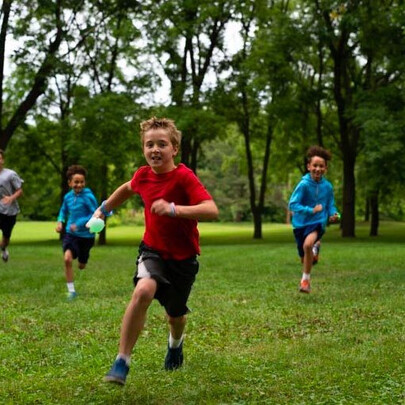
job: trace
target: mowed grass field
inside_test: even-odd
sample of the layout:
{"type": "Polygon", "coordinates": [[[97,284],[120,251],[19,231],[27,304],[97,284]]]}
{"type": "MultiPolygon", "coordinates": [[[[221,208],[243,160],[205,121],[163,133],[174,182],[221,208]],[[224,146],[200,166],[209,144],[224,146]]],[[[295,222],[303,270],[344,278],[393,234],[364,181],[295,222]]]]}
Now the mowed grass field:
{"type": "Polygon", "coordinates": [[[202,250],[200,271],[189,301],[192,312],[189,316],[184,346],[185,362],[181,370],[170,372],[163,371],[168,332],[163,310],[156,301],[150,308],[146,327],[134,351],[131,369],[125,388],[102,382],[117,352],[121,319],[132,292],[132,279],[137,249],[143,230],[142,226],[108,228],[108,245],[94,247],[87,269],[82,272],[76,271],[76,287],[78,299],[67,303],[61,249],[54,223],[38,222],[18,222],[12,238],[9,263],[0,263],[0,404],[405,404],[405,223],[383,223],[380,229],[381,237],[369,238],[367,224],[358,224],[355,239],[342,239],[337,226],[329,227],[323,241],[319,264],[313,269],[312,282],[313,293],[306,295],[297,292],[301,271],[290,225],[265,224],[261,241],[252,240],[252,225],[200,223],[202,250]]]}

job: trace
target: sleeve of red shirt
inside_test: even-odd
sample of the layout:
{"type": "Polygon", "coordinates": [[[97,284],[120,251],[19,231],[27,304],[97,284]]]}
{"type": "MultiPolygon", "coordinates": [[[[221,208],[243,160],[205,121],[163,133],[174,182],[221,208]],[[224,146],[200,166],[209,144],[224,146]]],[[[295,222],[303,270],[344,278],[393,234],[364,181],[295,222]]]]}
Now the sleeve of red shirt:
{"type": "Polygon", "coordinates": [[[132,189],[136,194],[138,191],[137,184],[137,180],[141,174],[144,168],[144,166],[142,166],[136,170],[131,180],[131,182],[130,184],[132,189]]]}
{"type": "Polygon", "coordinates": [[[190,205],[195,205],[200,203],[206,200],[212,200],[212,197],[198,178],[191,169],[184,167],[185,171],[184,172],[184,181],[183,185],[186,192],[189,197],[189,201],[190,205]]]}

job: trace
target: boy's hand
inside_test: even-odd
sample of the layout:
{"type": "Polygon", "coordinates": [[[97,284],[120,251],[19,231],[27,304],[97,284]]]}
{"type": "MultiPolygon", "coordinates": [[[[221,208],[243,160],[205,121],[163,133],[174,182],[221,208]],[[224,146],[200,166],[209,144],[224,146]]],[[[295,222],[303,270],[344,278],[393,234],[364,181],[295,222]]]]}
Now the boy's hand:
{"type": "Polygon", "coordinates": [[[153,202],[151,208],[151,212],[160,216],[166,215],[170,216],[174,216],[172,214],[172,204],[168,202],[163,199],[160,199],[153,202]]]}
{"type": "Polygon", "coordinates": [[[1,203],[7,205],[9,205],[13,202],[13,198],[10,196],[5,196],[1,199],[1,203]]]}
{"type": "Polygon", "coordinates": [[[321,212],[323,209],[322,204],[318,204],[313,208],[313,213],[316,214],[314,213],[321,212]]]}
{"type": "Polygon", "coordinates": [[[340,214],[336,212],[334,215],[329,217],[329,222],[331,223],[335,223],[339,222],[340,218],[340,214]]]}
{"type": "Polygon", "coordinates": [[[92,217],[104,219],[103,220],[105,219],[105,216],[102,214],[101,209],[99,206],[94,212],[92,216],[92,217]]]}
{"type": "Polygon", "coordinates": [[[60,222],[58,222],[56,227],[55,230],[57,233],[61,233],[63,228],[63,224],[60,222]]]}

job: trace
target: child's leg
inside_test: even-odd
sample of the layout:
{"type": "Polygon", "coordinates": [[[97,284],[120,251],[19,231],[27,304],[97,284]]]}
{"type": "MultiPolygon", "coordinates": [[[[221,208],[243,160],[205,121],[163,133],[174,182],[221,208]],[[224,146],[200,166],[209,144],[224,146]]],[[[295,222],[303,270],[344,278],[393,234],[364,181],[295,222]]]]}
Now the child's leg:
{"type": "Polygon", "coordinates": [[[8,247],[10,240],[9,238],[5,237],[4,238],[4,234],[2,238],[1,249],[4,250],[8,247]]]}
{"type": "Polygon", "coordinates": [[[185,315],[174,317],[168,315],[168,319],[170,327],[170,332],[168,346],[168,350],[165,359],[164,366],[167,371],[175,370],[181,367],[183,363],[183,334],[185,327],[186,321],[186,317],[185,315]]]}
{"type": "Polygon", "coordinates": [[[314,244],[312,249],[313,257],[313,263],[314,265],[318,263],[319,259],[319,254],[320,250],[321,240],[317,240],[314,244]]]}
{"type": "Polygon", "coordinates": [[[79,238],[77,242],[78,244],[78,250],[77,254],[78,262],[78,268],[81,270],[85,269],[86,266],[90,256],[90,251],[94,244],[95,239],[93,238],[79,238]]]}
{"type": "Polygon", "coordinates": [[[71,250],[67,249],[64,253],[64,254],[65,275],[67,283],[73,283],[74,279],[73,268],[72,264],[73,262],[73,254],[71,250]]]}
{"type": "Polygon", "coordinates": [[[168,315],[167,315],[170,328],[170,338],[169,340],[172,340],[174,344],[170,344],[171,342],[169,341],[169,346],[172,347],[178,347],[181,342],[183,335],[186,323],[186,317],[185,315],[178,317],[172,317],[168,315]]]}
{"type": "Polygon", "coordinates": [[[128,357],[130,356],[133,348],[134,347],[139,336],[144,327],[147,311],[154,297],[157,287],[157,282],[151,278],[141,278],[138,282],[133,293],[131,300],[125,312],[122,323],[119,349],[119,353],[128,357]]]}
{"type": "Polygon", "coordinates": [[[306,236],[303,246],[304,253],[303,268],[303,273],[309,275],[311,271],[313,264],[313,254],[312,250],[313,246],[317,239],[318,235],[317,231],[315,231],[311,233],[306,236]]]}
{"type": "Polygon", "coordinates": [[[1,253],[3,261],[6,262],[8,261],[9,257],[9,253],[7,249],[7,247],[9,244],[10,239],[4,236],[4,233],[3,235],[2,242],[0,248],[1,246],[1,250],[3,252],[1,253]]]}

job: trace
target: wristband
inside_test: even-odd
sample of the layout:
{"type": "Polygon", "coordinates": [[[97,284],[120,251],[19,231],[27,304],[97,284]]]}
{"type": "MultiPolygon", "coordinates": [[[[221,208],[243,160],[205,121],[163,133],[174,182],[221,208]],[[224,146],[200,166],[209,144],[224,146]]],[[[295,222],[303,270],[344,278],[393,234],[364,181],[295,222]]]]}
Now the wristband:
{"type": "Polygon", "coordinates": [[[174,202],[171,202],[170,205],[170,210],[171,210],[169,214],[170,217],[175,217],[176,215],[176,207],[174,202]]]}
{"type": "Polygon", "coordinates": [[[106,217],[110,217],[113,213],[113,211],[112,210],[108,212],[105,208],[106,202],[105,200],[104,200],[101,205],[100,208],[102,214],[106,217]]]}

